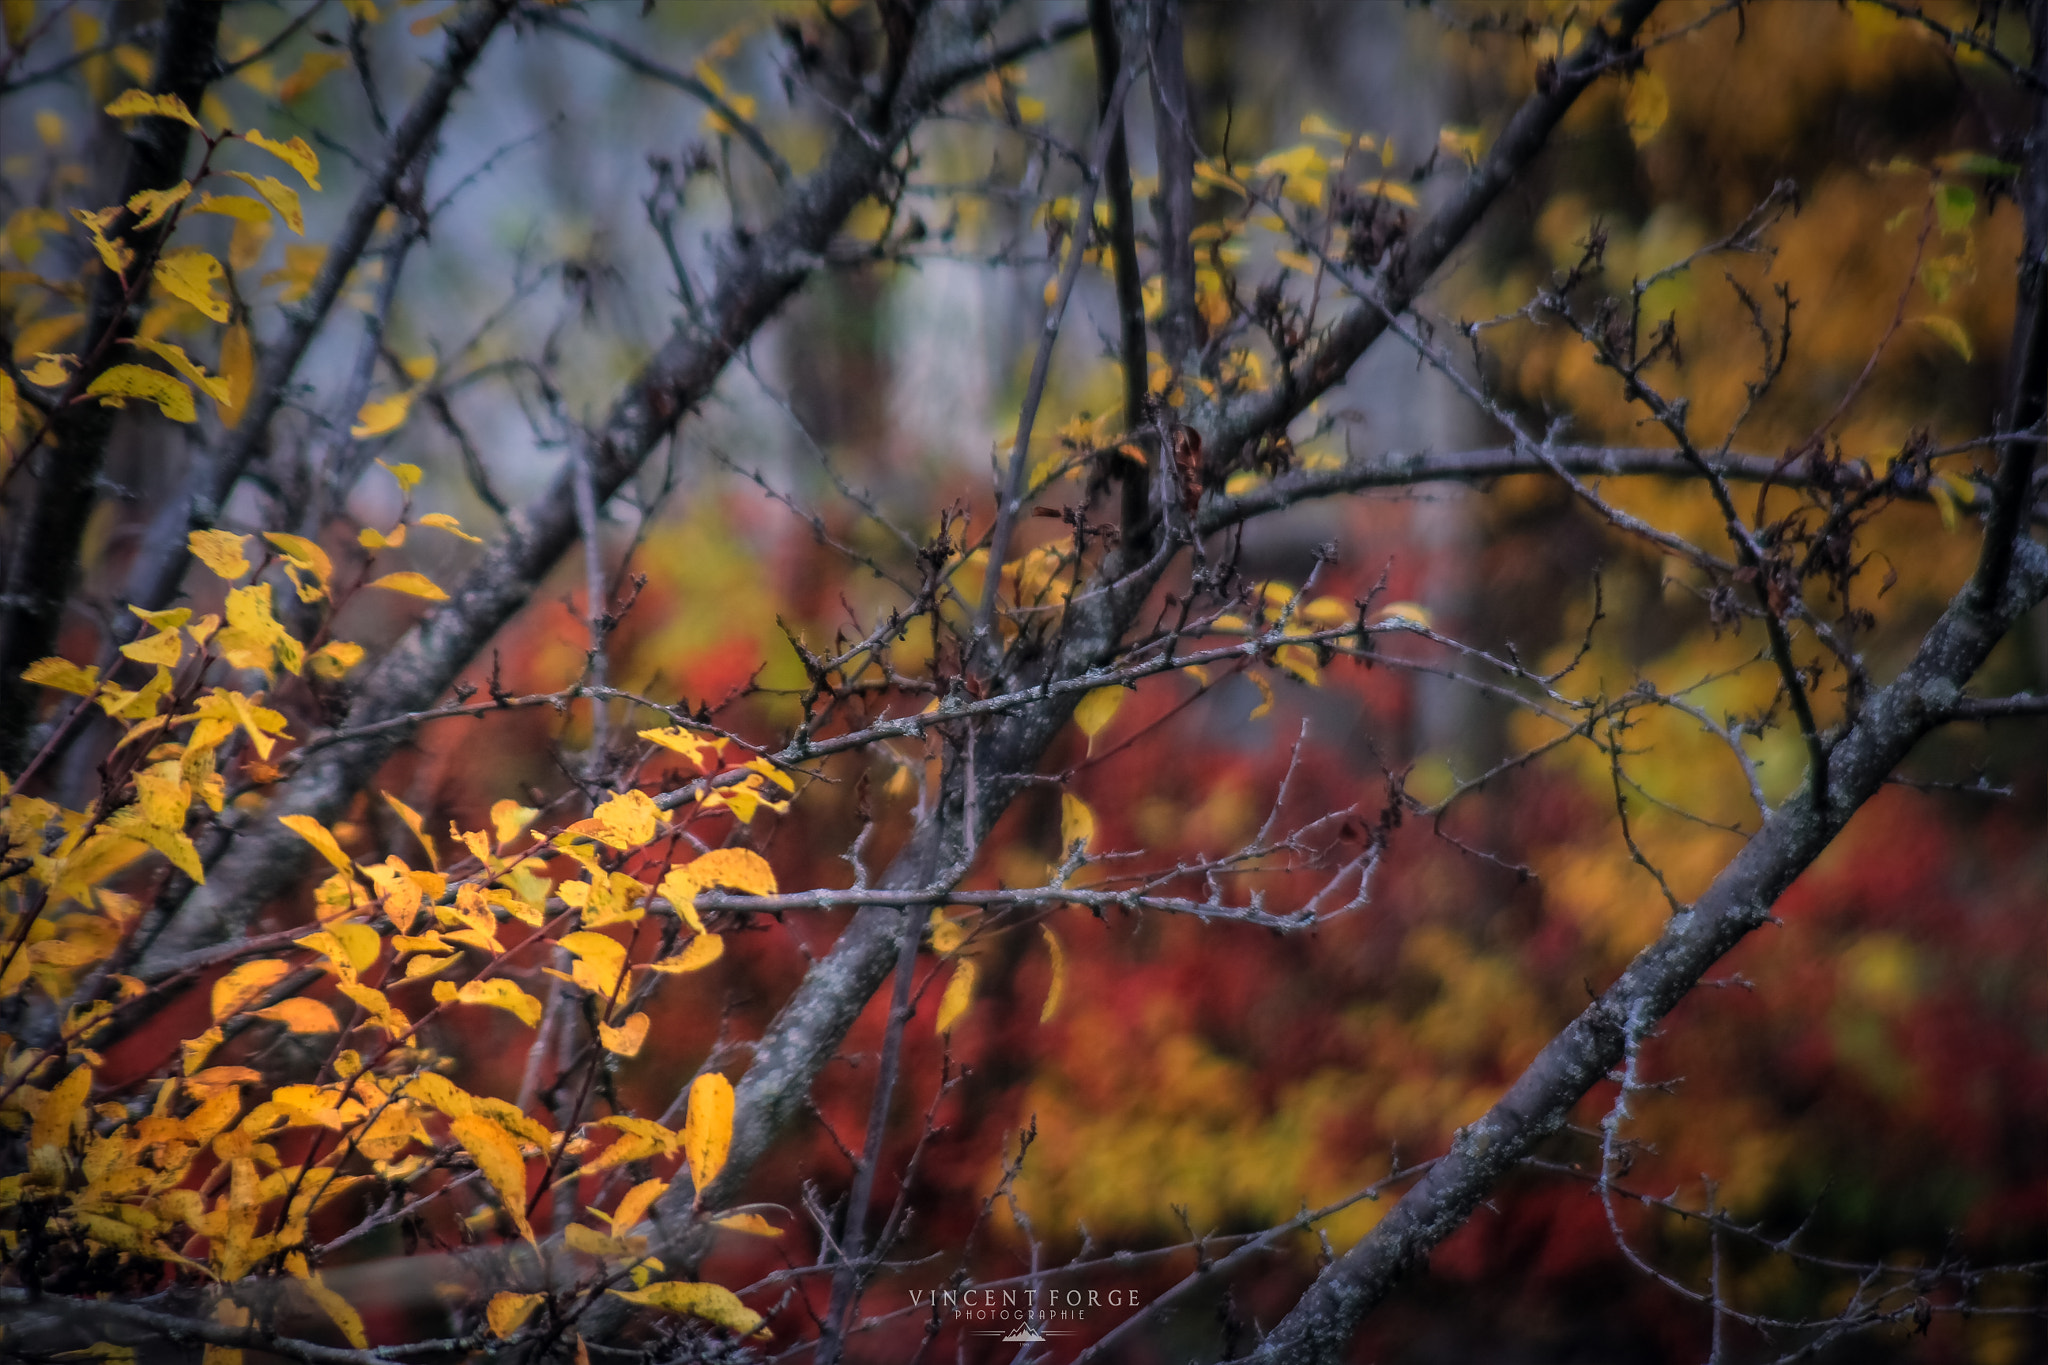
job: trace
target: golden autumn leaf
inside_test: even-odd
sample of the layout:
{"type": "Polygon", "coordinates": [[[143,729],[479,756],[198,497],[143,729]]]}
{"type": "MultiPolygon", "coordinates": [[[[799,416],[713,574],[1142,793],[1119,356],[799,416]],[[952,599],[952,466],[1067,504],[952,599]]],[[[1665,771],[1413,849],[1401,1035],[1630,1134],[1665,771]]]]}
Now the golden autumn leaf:
{"type": "Polygon", "coordinates": [[[167,362],[177,373],[214,399],[217,404],[224,404],[230,397],[229,381],[223,376],[210,375],[187,355],[180,345],[135,337],[131,343],[156,355],[167,362]]]}
{"type": "Polygon", "coordinates": [[[606,1050],[623,1057],[633,1057],[638,1055],[647,1037],[650,1021],[648,1015],[643,1012],[636,1012],[616,1027],[600,1022],[598,1028],[601,1043],[606,1050]]]}
{"type": "Polygon", "coordinates": [[[428,513],[418,518],[418,524],[441,530],[475,544],[483,544],[483,538],[464,531],[456,518],[446,513],[428,513]]]}
{"type": "Polygon", "coordinates": [[[284,305],[302,301],[311,291],[314,282],[326,259],[327,247],[321,243],[298,244],[287,243],[284,247],[285,266],[263,276],[261,282],[265,287],[274,284],[281,285],[278,301],[284,305]]]}
{"type": "Polygon", "coordinates": [[[204,213],[233,218],[236,222],[269,225],[274,221],[272,207],[264,201],[244,195],[215,195],[208,192],[192,205],[190,212],[204,213]]]}
{"type": "Polygon", "coordinates": [[[952,954],[966,941],[967,929],[962,923],[946,916],[941,909],[935,907],[931,912],[928,922],[933,950],[942,956],[952,954]]]}
{"type": "Polygon", "coordinates": [[[99,669],[95,666],[80,666],[60,657],[53,656],[36,661],[23,671],[21,678],[31,683],[85,696],[93,695],[99,688],[99,669]]]}
{"type": "Polygon", "coordinates": [[[1092,843],[1096,830],[1095,816],[1089,806],[1079,798],[1069,793],[1063,793],[1061,800],[1061,840],[1062,858],[1078,841],[1085,852],[1092,843]]]}
{"type": "Polygon", "coordinates": [[[572,1224],[565,1230],[564,1239],[570,1249],[602,1259],[616,1261],[632,1261],[646,1254],[647,1242],[644,1237],[625,1237],[607,1236],[583,1224],[572,1224]]]}
{"type": "Polygon", "coordinates": [[[724,954],[724,939],[717,934],[703,933],[693,939],[680,953],[646,964],[646,969],[661,974],[680,974],[696,971],[716,961],[724,954]]]}
{"type": "Polygon", "coordinates": [[[1049,926],[1041,925],[1040,929],[1048,949],[1050,973],[1047,993],[1040,1017],[1041,1024],[1051,1021],[1059,1010],[1064,994],[1066,975],[1066,953],[1062,942],[1049,926]]]}
{"type": "Polygon", "coordinates": [[[939,1034],[948,1034],[967,1011],[972,1001],[977,972],[974,962],[970,959],[962,959],[957,963],[942,995],[935,1022],[935,1031],[939,1034]]]}
{"type": "Polygon", "coordinates": [[[142,365],[124,364],[110,367],[95,378],[87,387],[86,394],[99,397],[104,406],[121,408],[132,398],[152,402],[166,418],[188,424],[197,418],[191,389],[174,377],[142,365]]]}
{"type": "Polygon", "coordinates": [[[377,588],[383,588],[434,601],[448,601],[448,594],[425,575],[412,571],[402,571],[384,575],[366,586],[377,588]]]}
{"type": "Polygon", "coordinates": [[[398,484],[402,493],[409,498],[424,476],[419,466],[409,463],[390,464],[380,459],[376,463],[388,471],[398,484]]]}
{"type": "Polygon", "coordinates": [[[189,304],[203,315],[217,323],[226,323],[231,315],[228,299],[214,295],[214,286],[225,276],[221,263],[209,253],[195,248],[183,248],[163,253],[154,267],[154,279],[167,293],[189,304]]]}
{"type": "Polygon", "coordinates": [[[276,96],[285,103],[292,103],[309,93],[326,77],[348,66],[351,60],[346,54],[315,48],[304,55],[295,69],[280,82],[276,96]]]}
{"type": "Polygon", "coordinates": [[[235,1014],[292,973],[289,963],[272,959],[242,964],[218,980],[213,987],[210,999],[211,1021],[218,1023],[235,1014]]]}
{"type": "Polygon", "coordinates": [[[518,1294],[500,1291],[490,1299],[486,1308],[486,1322],[491,1332],[501,1338],[510,1337],[525,1323],[546,1296],[539,1293],[518,1294]]]}
{"type": "Polygon", "coordinates": [[[127,201],[128,211],[139,216],[130,228],[137,231],[154,226],[173,208],[188,197],[192,188],[189,181],[182,181],[175,186],[162,190],[140,190],[127,201]]]}
{"type": "Polygon", "coordinates": [[[252,1013],[252,1017],[282,1024],[292,1033],[321,1034],[338,1032],[339,1026],[331,1008],[323,1002],[304,997],[292,997],[252,1013]]]}
{"type": "Polygon", "coordinates": [[[353,875],[354,864],[340,846],[334,835],[316,819],[308,815],[295,814],[278,817],[279,822],[291,829],[312,845],[331,864],[346,875],[353,875]]]}
{"type": "Polygon", "coordinates": [[[368,1348],[367,1334],[360,1314],[347,1298],[327,1285],[321,1277],[310,1270],[303,1253],[294,1251],[286,1256],[287,1271],[341,1332],[350,1345],[360,1350],[368,1348]]]}
{"type": "Polygon", "coordinates": [[[188,547],[193,556],[217,576],[231,581],[246,574],[251,566],[246,554],[246,537],[220,530],[192,531],[188,537],[188,547]]]}
{"type": "Polygon", "coordinates": [[[253,384],[254,372],[253,348],[247,326],[238,323],[227,329],[222,339],[219,358],[220,376],[226,386],[227,394],[219,403],[219,414],[222,424],[231,431],[238,426],[253,384]]]}
{"type": "Polygon", "coordinates": [[[1249,713],[1248,720],[1258,720],[1269,714],[1275,704],[1275,695],[1271,685],[1261,674],[1248,672],[1247,676],[1261,695],[1262,701],[1249,713]]]}
{"type": "Polygon", "coordinates": [[[537,1245],[533,1229],[526,1215],[526,1165],[516,1138],[492,1119],[477,1115],[465,1115],[451,1119],[450,1132],[469,1154],[498,1195],[501,1205],[522,1237],[537,1245]]]}
{"type": "Polygon", "coordinates": [[[611,1290],[612,1294],[633,1303],[697,1316],[742,1336],[768,1336],[761,1315],[748,1308],[728,1289],[708,1283],[672,1281],[654,1284],[640,1290],[611,1290]]]}
{"type": "Polygon", "coordinates": [[[735,1213],[712,1220],[714,1226],[748,1234],[771,1238],[779,1238],[784,1235],[784,1230],[770,1223],[760,1215],[751,1213],[735,1213]]]}
{"type": "Polygon", "coordinates": [[[1075,722],[1090,742],[1091,753],[1095,737],[1110,723],[1123,703],[1126,690],[1119,686],[1110,686],[1092,690],[1084,694],[1073,713],[1075,722]]]}
{"type": "Polygon", "coordinates": [[[542,1003],[509,979],[491,978],[483,981],[469,981],[458,986],[449,982],[436,982],[433,988],[433,998],[439,1003],[470,1004],[504,1009],[517,1017],[529,1027],[538,1027],[543,1011],[542,1003]]]}
{"type": "Polygon", "coordinates": [[[489,813],[495,839],[501,845],[508,843],[517,836],[539,812],[536,808],[525,806],[508,799],[501,799],[493,804],[489,813]]]}
{"type": "Polygon", "coordinates": [[[365,655],[364,647],[357,643],[344,641],[331,641],[314,652],[308,659],[308,665],[316,676],[327,681],[338,680],[359,664],[365,655]]]}
{"type": "Polygon", "coordinates": [[[735,1105],[733,1085],[720,1073],[708,1072],[693,1079],[689,1090],[688,1111],[682,1134],[682,1144],[699,1199],[725,1165],[731,1145],[735,1105]]]}
{"type": "Polygon", "coordinates": [[[612,1228],[616,1234],[625,1234],[641,1221],[657,1199],[668,1190],[670,1182],[658,1179],[649,1179],[635,1186],[624,1195],[610,1216],[612,1228]]]}
{"type": "Polygon", "coordinates": [[[351,435],[359,439],[368,439],[384,435],[399,428],[407,419],[413,396],[411,390],[364,403],[358,412],[355,424],[350,429],[351,435]]]}
{"type": "Polygon", "coordinates": [[[1636,74],[1624,103],[1624,120],[1631,139],[1639,147],[1653,139],[1668,120],[1670,112],[1669,92],[1664,82],[1655,72],[1644,70],[1636,74]]]}
{"type": "Polygon", "coordinates": [[[273,176],[256,176],[237,171],[228,171],[224,173],[248,184],[296,235],[304,236],[304,222],[302,206],[297,192],[273,176]]]}
{"type": "Polygon", "coordinates": [[[659,884],[658,894],[670,901],[673,912],[701,934],[705,929],[694,905],[696,895],[713,886],[725,886],[745,894],[766,896],[777,894],[777,884],[772,867],[755,851],[737,848],[723,848],[709,851],[685,865],[672,867],[659,884]]]}
{"type": "Polygon", "coordinates": [[[592,818],[599,827],[596,832],[605,842],[618,849],[635,847],[652,839],[664,823],[664,814],[645,791],[635,788],[606,800],[594,809],[592,818]]]}
{"type": "Polygon", "coordinates": [[[152,116],[171,118],[198,130],[201,126],[179,96],[173,94],[158,95],[140,89],[129,89],[104,107],[104,113],[117,118],[152,116]]]}
{"type": "Polygon", "coordinates": [[[295,136],[281,142],[273,140],[258,130],[251,129],[240,134],[249,144],[268,152],[289,164],[300,174],[311,190],[318,191],[322,188],[318,180],[319,162],[317,154],[301,137],[295,136]]]}

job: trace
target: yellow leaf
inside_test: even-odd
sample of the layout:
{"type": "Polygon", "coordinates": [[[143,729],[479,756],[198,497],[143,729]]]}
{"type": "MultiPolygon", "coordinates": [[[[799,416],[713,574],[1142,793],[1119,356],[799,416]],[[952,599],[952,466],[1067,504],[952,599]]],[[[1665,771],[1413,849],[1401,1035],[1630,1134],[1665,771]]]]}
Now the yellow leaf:
{"type": "Polygon", "coordinates": [[[712,1220],[714,1226],[758,1236],[778,1238],[784,1235],[784,1230],[770,1223],[760,1215],[751,1213],[736,1213],[712,1220]]]}
{"type": "Polygon", "coordinates": [[[260,177],[237,171],[227,171],[226,174],[247,183],[296,235],[304,236],[304,222],[302,206],[297,192],[275,177],[269,176],[260,177]]]}
{"type": "Polygon", "coordinates": [[[278,97],[282,102],[290,103],[302,98],[333,72],[346,68],[351,62],[346,54],[314,48],[304,55],[293,72],[284,78],[278,88],[278,97]]]}
{"type": "Polygon", "coordinates": [[[351,435],[360,439],[374,438],[395,430],[406,421],[413,395],[410,390],[386,398],[365,403],[358,412],[356,424],[351,427],[351,435]]]}
{"type": "Polygon", "coordinates": [[[294,1251],[286,1257],[287,1269],[315,1304],[323,1310],[349,1343],[358,1349],[368,1349],[368,1340],[360,1314],[347,1298],[325,1284],[321,1277],[310,1271],[303,1253],[294,1251]]]}
{"type": "Polygon", "coordinates": [[[365,548],[373,551],[401,547],[405,542],[407,534],[407,525],[401,522],[388,533],[379,532],[373,528],[365,527],[358,532],[358,542],[365,548]]]}
{"type": "Polygon", "coordinates": [[[1093,812],[1083,801],[1069,793],[1063,793],[1061,801],[1061,845],[1063,858],[1078,840],[1085,851],[1095,837],[1096,823],[1093,812]]]}
{"type": "Polygon", "coordinates": [[[141,365],[124,364],[110,367],[88,385],[86,393],[99,397],[104,406],[123,408],[128,399],[139,398],[155,404],[166,418],[185,423],[195,421],[196,413],[192,392],[186,385],[170,375],[141,365]]]}
{"type": "Polygon", "coordinates": [[[252,1012],[253,1017],[283,1024],[291,1033],[318,1034],[333,1033],[339,1031],[339,1025],[331,1009],[323,1002],[303,997],[292,997],[264,1009],[252,1012]]]}
{"type": "Polygon", "coordinates": [[[1961,325],[1952,319],[1937,315],[1924,315],[1907,319],[1925,328],[1957,352],[1966,363],[1974,360],[1974,349],[1969,335],[1961,325]]]}
{"type": "Polygon", "coordinates": [[[646,964],[648,970],[663,974],[679,974],[695,971],[719,959],[723,952],[724,941],[720,935],[706,933],[697,935],[679,954],[646,964]]]}
{"type": "Polygon", "coordinates": [[[663,728],[637,731],[638,737],[679,754],[700,766],[704,764],[703,754],[707,749],[715,756],[724,743],[722,739],[711,737],[699,738],[687,729],[673,725],[663,728]]]}
{"type": "Polygon", "coordinates": [[[180,98],[174,94],[156,95],[140,89],[130,89],[105,106],[105,113],[117,118],[152,116],[172,118],[198,130],[201,126],[180,98]]]}
{"type": "Polygon", "coordinates": [[[1041,932],[1047,944],[1050,964],[1050,982],[1040,1018],[1041,1023],[1049,1022],[1057,1013],[1063,998],[1066,972],[1066,955],[1062,942],[1049,926],[1041,925],[1041,932]]]}
{"type": "Polygon", "coordinates": [[[278,301],[283,304],[294,304],[307,296],[326,258],[327,248],[322,244],[289,244],[284,245],[285,267],[262,276],[261,284],[265,285],[282,284],[278,301]]]}
{"type": "Polygon", "coordinates": [[[164,253],[155,264],[154,273],[155,281],[171,295],[189,304],[212,321],[225,324],[231,315],[228,299],[214,295],[214,285],[225,275],[220,262],[209,253],[195,248],[184,248],[164,253]]]}
{"type": "Polygon", "coordinates": [[[432,378],[438,369],[438,362],[433,355],[421,355],[406,358],[401,361],[401,368],[406,375],[417,383],[423,384],[432,378]]]}
{"type": "Polygon", "coordinates": [[[649,1017],[643,1012],[636,1012],[617,1027],[600,1022],[598,1028],[601,1043],[608,1051],[624,1057],[637,1056],[645,1041],[650,1023],[649,1017]]]}
{"type": "Polygon", "coordinates": [[[325,596],[325,590],[332,573],[332,560],[314,541],[302,536],[276,532],[264,532],[264,539],[280,551],[294,568],[311,573],[317,581],[319,591],[309,595],[305,584],[299,583],[300,600],[315,601],[325,596]]]}
{"type": "Polygon", "coordinates": [[[182,181],[175,186],[162,190],[140,190],[126,202],[130,212],[138,216],[136,221],[130,225],[130,231],[138,231],[155,225],[169,210],[185,200],[192,190],[189,181],[182,181]]]}
{"type": "Polygon", "coordinates": [[[321,823],[310,815],[295,814],[278,817],[280,823],[291,829],[309,843],[336,868],[345,875],[353,876],[354,864],[340,846],[334,835],[321,823]]]}
{"type": "Polygon", "coordinates": [[[583,1224],[572,1224],[565,1231],[564,1239],[570,1249],[603,1259],[619,1261],[631,1261],[646,1253],[646,1238],[630,1238],[608,1237],[583,1224]]]}
{"type": "Polygon", "coordinates": [[[512,982],[503,978],[491,978],[486,980],[465,982],[459,987],[446,981],[435,983],[432,996],[438,1004],[450,1002],[501,1008],[513,1014],[529,1027],[536,1027],[542,1018],[543,1007],[539,1001],[512,982]]]}
{"type": "Polygon", "coordinates": [[[1111,721],[1123,702],[1126,690],[1118,685],[1090,690],[1075,707],[1074,716],[1075,722],[1090,741],[1091,753],[1094,739],[1111,721]]]}
{"type": "Polygon", "coordinates": [[[1305,142],[1290,148],[1267,155],[1258,162],[1253,169],[1254,174],[1263,176],[1276,174],[1317,177],[1325,176],[1330,164],[1316,149],[1305,142]]]}
{"type": "Polygon", "coordinates": [[[729,1290],[715,1284],[673,1281],[654,1284],[640,1290],[613,1290],[609,1292],[630,1302],[674,1312],[691,1314],[728,1329],[741,1336],[768,1336],[761,1315],[749,1309],[729,1290]]]}
{"type": "Polygon", "coordinates": [[[1263,699],[1259,705],[1249,714],[1248,719],[1253,720],[1261,719],[1272,710],[1275,699],[1272,687],[1263,676],[1257,673],[1250,673],[1247,675],[1261,694],[1263,699]]]}
{"type": "Polygon", "coordinates": [[[85,696],[92,696],[99,688],[99,671],[96,666],[82,667],[60,657],[49,657],[37,661],[24,670],[21,677],[31,683],[85,696]]]}
{"type": "Polygon", "coordinates": [[[700,1199],[726,1163],[731,1143],[735,1104],[734,1088],[722,1074],[709,1072],[695,1078],[690,1086],[687,1115],[681,1137],[690,1172],[700,1199]]]}
{"type": "Polygon", "coordinates": [[[494,803],[489,813],[496,841],[501,845],[510,842],[539,813],[537,809],[506,799],[494,803]]]}
{"type": "Polygon", "coordinates": [[[74,355],[56,355],[46,352],[37,352],[38,363],[25,369],[22,376],[30,383],[43,388],[55,388],[67,382],[77,359],[74,355]]]}
{"type": "Polygon", "coordinates": [[[423,477],[422,470],[416,465],[408,463],[388,464],[380,459],[376,462],[391,474],[399,485],[401,493],[409,497],[423,477]]]}
{"type": "Polygon", "coordinates": [[[18,391],[10,375],[0,374],[0,456],[10,455],[12,441],[20,427],[20,411],[18,391]]]}
{"type": "Polygon", "coordinates": [[[173,369],[215,400],[217,404],[225,403],[229,397],[229,385],[224,377],[210,375],[187,355],[179,345],[156,340],[136,338],[131,343],[156,355],[171,365],[173,369]]]}
{"type": "Polygon", "coordinates": [[[241,195],[216,196],[209,192],[203,195],[192,207],[191,211],[229,217],[239,222],[268,225],[273,221],[272,209],[264,201],[241,195]]]}
{"type": "Polygon", "coordinates": [[[673,911],[701,934],[705,930],[694,904],[696,894],[713,886],[725,886],[745,894],[767,896],[777,894],[777,883],[771,866],[755,851],[736,848],[711,850],[684,866],[671,868],[659,885],[658,894],[670,901],[673,911]]]}
{"type": "Polygon", "coordinates": [[[245,552],[245,537],[221,530],[192,531],[188,537],[188,546],[193,556],[219,577],[231,581],[246,574],[251,566],[245,552]]]}
{"type": "Polygon", "coordinates": [[[668,1189],[670,1182],[651,1178],[635,1186],[624,1195],[610,1217],[615,1234],[627,1233],[642,1220],[655,1201],[668,1189]]]}
{"type": "Polygon", "coordinates": [[[1407,186],[1395,181],[1382,178],[1363,183],[1359,188],[1363,192],[1409,208],[1419,208],[1419,202],[1413,192],[1407,186]]]}
{"type": "Polygon", "coordinates": [[[332,641],[315,651],[308,659],[309,665],[316,676],[328,681],[338,680],[361,661],[366,652],[360,644],[343,641],[332,641]]]}
{"type": "Polygon", "coordinates": [[[370,583],[368,587],[383,588],[434,601],[448,601],[448,595],[437,585],[420,573],[409,570],[385,575],[370,583]]]}
{"type": "Polygon", "coordinates": [[[382,793],[384,800],[399,816],[423,847],[431,866],[438,866],[436,845],[431,837],[425,833],[422,819],[414,809],[388,793],[382,793]]]}
{"type": "Polygon", "coordinates": [[[156,633],[123,646],[120,651],[123,656],[145,664],[174,667],[182,660],[183,644],[179,631],[173,629],[156,633]]]}
{"type": "Polygon", "coordinates": [[[238,426],[253,383],[254,371],[253,349],[247,326],[238,323],[228,328],[223,337],[220,350],[220,377],[226,386],[227,394],[219,403],[219,415],[223,426],[232,431],[238,426]]]}
{"type": "Polygon", "coordinates": [[[518,1231],[528,1242],[538,1245],[526,1213],[526,1165],[516,1139],[497,1123],[483,1116],[467,1115],[451,1119],[451,1133],[470,1155],[499,1196],[500,1203],[518,1231]]]}
{"type": "Polygon", "coordinates": [[[967,1011],[972,1001],[977,972],[974,962],[970,959],[963,959],[957,963],[941,998],[935,1023],[936,1033],[948,1034],[967,1011]]]}
{"type": "Polygon", "coordinates": [[[92,1067],[82,1065],[75,1068],[46,1094],[30,1128],[28,1144],[32,1166],[46,1171],[49,1158],[42,1155],[47,1151],[56,1157],[56,1174],[59,1182],[62,1177],[62,1154],[69,1146],[74,1125],[85,1110],[93,1079],[92,1067]]]}
{"type": "Polygon", "coordinates": [[[218,1023],[237,1013],[292,973],[289,964],[276,960],[263,960],[240,965],[213,985],[210,1004],[212,1021],[218,1023]]]}
{"type": "Polygon", "coordinates": [[[35,18],[35,0],[5,0],[0,5],[0,23],[4,23],[4,33],[9,48],[20,48],[26,39],[35,18]]]}
{"type": "Polygon", "coordinates": [[[539,1293],[518,1294],[500,1291],[491,1298],[486,1309],[487,1325],[492,1333],[501,1338],[511,1337],[525,1322],[546,1296],[539,1293]]]}
{"type": "Polygon", "coordinates": [[[1624,119],[1632,141],[1639,147],[1653,139],[1668,120],[1670,108],[1668,91],[1660,76],[1645,69],[1636,75],[1624,103],[1624,119]]]}
{"type": "Polygon", "coordinates": [[[634,847],[650,841],[661,827],[663,814],[646,792],[636,788],[604,801],[593,810],[593,818],[601,828],[598,832],[605,842],[618,849],[634,847]]]}
{"type": "Polygon", "coordinates": [[[573,978],[577,984],[602,997],[609,998],[614,994],[625,964],[626,948],[617,940],[595,931],[578,931],[565,935],[558,941],[560,946],[575,955],[578,960],[573,978]]]}
{"type": "Polygon", "coordinates": [[[932,946],[935,952],[943,956],[951,955],[966,941],[967,931],[963,924],[946,916],[941,909],[934,907],[928,920],[932,946]]]}
{"type": "Polygon", "coordinates": [[[483,538],[468,533],[462,529],[458,520],[452,516],[444,513],[428,513],[418,518],[418,524],[440,529],[472,543],[483,544],[483,538]]]}
{"type": "Polygon", "coordinates": [[[283,142],[274,141],[257,130],[251,129],[240,135],[251,145],[266,151],[291,165],[315,192],[322,188],[318,180],[319,163],[317,154],[302,138],[295,136],[283,142]]]}

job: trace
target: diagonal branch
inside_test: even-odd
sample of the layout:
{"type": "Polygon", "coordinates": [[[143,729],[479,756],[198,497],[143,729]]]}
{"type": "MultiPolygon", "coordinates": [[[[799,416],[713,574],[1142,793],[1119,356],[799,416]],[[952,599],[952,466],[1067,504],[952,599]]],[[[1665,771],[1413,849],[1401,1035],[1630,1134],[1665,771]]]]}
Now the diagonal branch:
{"type": "MultiPolygon", "coordinates": [[[[1449,1151],[1372,1232],[1331,1265],[1265,1342],[1255,1359],[1271,1362],[1333,1362],[1344,1358],[1357,1325],[1428,1252],[1462,1224],[1519,1161],[1565,1122],[1573,1106],[1620,1062],[1631,1043],[1669,1013],[1728,951],[1765,922],[1775,901],[1832,841],[1858,808],[1880,789],[1919,740],[1937,726],[1970,712],[1961,690],[2015,623],[2048,596],[2048,553],[2027,535],[2033,443],[2005,445],[1978,566],[1900,675],[1871,699],[1798,793],[1777,809],[1689,910],[1680,911],[1607,990],[1549,1043],[1483,1118],[1456,1133],[1449,1151]]],[[[2020,275],[2009,416],[2032,421],[2048,399],[2048,373],[2043,367],[2044,250],[2048,240],[2048,101],[2040,99],[2021,192],[2026,248],[2020,275]]],[[[2048,76],[2048,0],[2035,0],[2029,11],[2036,76],[2048,76]]]]}
{"type": "MultiPolygon", "coordinates": [[[[923,17],[908,71],[892,102],[842,131],[817,171],[796,187],[784,212],[759,232],[733,235],[726,258],[731,261],[704,312],[704,326],[675,333],[622,392],[588,446],[594,497],[600,506],[626,483],[684,415],[705,400],[729,361],[809,276],[847,215],[891,173],[895,149],[956,82],[975,71],[996,6],[938,7],[923,17]]],[[[424,616],[365,679],[346,723],[352,729],[429,707],[498,629],[520,609],[578,536],[573,462],[559,471],[551,487],[507,518],[505,526],[449,600],[424,616]]],[[[242,931],[267,902],[295,880],[304,864],[305,844],[275,819],[264,819],[242,833],[149,951],[150,961],[187,952],[242,931]]],[[[334,819],[404,739],[404,729],[386,729],[322,750],[279,789],[269,812],[334,819]]]]}
{"type": "Polygon", "coordinates": [[[513,0],[486,0],[449,28],[444,56],[400,122],[373,176],[364,184],[329,249],[305,301],[288,313],[285,335],[266,352],[252,387],[249,405],[224,448],[194,473],[185,496],[172,502],[150,527],[127,582],[126,600],[149,609],[161,608],[175,596],[189,561],[188,532],[211,527],[250,463],[266,449],[269,425],[289,394],[294,374],[367,247],[381,213],[396,200],[406,176],[438,135],[455,95],[513,5],[513,0]]]}
{"type": "Polygon", "coordinates": [[[1381,281],[1380,305],[1362,302],[1339,320],[1314,351],[1270,389],[1215,414],[1205,427],[1205,461],[1211,469],[1230,468],[1245,445],[1285,426],[1313,400],[1343,380],[1352,365],[1388,327],[1388,315],[1407,308],[1470,232],[1488,207],[1524,172],[1560,121],[1591,82],[1625,56],[1657,0],[1618,0],[1606,17],[1558,67],[1553,77],[1517,109],[1491,150],[1455,198],[1407,239],[1405,248],[1381,281]]]}

